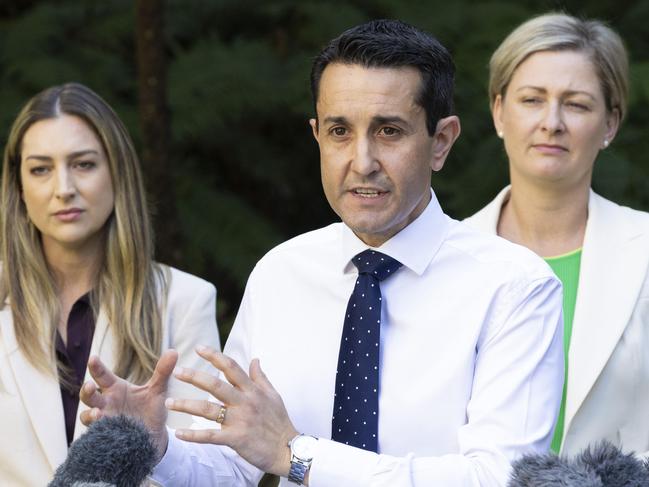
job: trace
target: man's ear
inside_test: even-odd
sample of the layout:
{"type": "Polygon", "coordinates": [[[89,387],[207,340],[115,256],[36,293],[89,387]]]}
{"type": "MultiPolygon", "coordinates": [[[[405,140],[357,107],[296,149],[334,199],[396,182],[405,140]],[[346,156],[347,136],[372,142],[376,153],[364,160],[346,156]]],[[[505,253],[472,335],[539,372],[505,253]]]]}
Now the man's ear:
{"type": "Polygon", "coordinates": [[[319,126],[318,121],[315,117],[309,120],[310,127],[311,125],[313,135],[316,141],[319,143],[319,126]]]}
{"type": "Polygon", "coordinates": [[[460,121],[457,116],[453,115],[440,119],[437,123],[436,130],[434,136],[432,157],[431,164],[432,171],[437,171],[441,170],[448,155],[455,141],[460,134],[461,130],[460,121]]]}

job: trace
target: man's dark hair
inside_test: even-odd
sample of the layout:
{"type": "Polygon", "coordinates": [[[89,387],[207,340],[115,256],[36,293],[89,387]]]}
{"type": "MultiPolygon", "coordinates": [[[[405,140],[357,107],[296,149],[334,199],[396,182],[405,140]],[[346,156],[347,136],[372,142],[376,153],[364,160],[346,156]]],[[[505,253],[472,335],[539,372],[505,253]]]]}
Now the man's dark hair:
{"type": "Polygon", "coordinates": [[[421,75],[422,81],[420,92],[415,101],[425,109],[427,129],[431,136],[435,133],[437,122],[442,118],[450,115],[453,110],[454,65],[450,54],[439,41],[432,36],[406,23],[395,20],[375,20],[349,29],[330,42],[314,60],[311,72],[311,90],[316,114],[320,80],[324,70],[330,63],[355,64],[368,68],[391,68],[412,67],[418,70],[421,75]]]}

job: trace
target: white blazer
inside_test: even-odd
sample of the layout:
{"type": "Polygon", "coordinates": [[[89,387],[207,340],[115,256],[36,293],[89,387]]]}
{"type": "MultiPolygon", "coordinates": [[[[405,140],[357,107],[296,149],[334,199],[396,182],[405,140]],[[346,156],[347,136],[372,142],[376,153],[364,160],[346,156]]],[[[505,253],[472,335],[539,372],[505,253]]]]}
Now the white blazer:
{"type": "MultiPolygon", "coordinates": [[[[65,460],[67,453],[67,445],[62,402],[58,380],[35,369],[18,348],[9,305],[0,310],[0,485],[4,487],[13,486],[45,486],[51,479],[57,466],[65,460]]],[[[220,347],[215,315],[216,290],[213,285],[199,278],[171,268],[168,297],[162,311],[163,335],[162,349],[175,348],[179,354],[179,365],[216,372],[211,366],[197,356],[193,349],[200,344],[207,344],[214,347],[220,347]]],[[[114,338],[104,313],[100,313],[97,320],[90,353],[99,356],[111,370],[115,364],[114,338]]],[[[205,392],[171,378],[169,396],[205,398],[205,392]]],[[[170,412],[167,424],[173,428],[188,427],[192,421],[191,416],[170,412]]],[[[87,429],[79,421],[79,413],[88,408],[80,402],[75,429],[75,439],[87,429]]],[[[91,378],[86,370],[86,380],[91,378]]]]}
{"type": "MultiPolygon", "coordinates": [[[[618,205],[590,191],[587,224],[582,251],[581,264],[568,364],[567,392],[562,453],[574,454],[596,440],[606,439],[623,448],[647,456],[649,446],[649,214],[618,205]]],[[[507,186],[489,205],[464,221],[478,229],[495,234],[502,206],[510,194],[507,186]]]]}

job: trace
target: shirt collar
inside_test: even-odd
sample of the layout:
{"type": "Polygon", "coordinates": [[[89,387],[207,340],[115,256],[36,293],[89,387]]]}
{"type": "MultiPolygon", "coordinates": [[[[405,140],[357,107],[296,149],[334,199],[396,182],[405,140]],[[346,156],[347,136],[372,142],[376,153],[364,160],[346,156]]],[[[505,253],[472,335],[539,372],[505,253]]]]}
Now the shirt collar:
{"type": "Polygon", "coordinates": [[[414,272],[419,275],[423,274],[437,252],[445,238],[448,228],[448,220],[441,208],[435,194],[431,188],[431,200],[425,209],[415,220],[379,247],[370,247],[357,237],[349,227],[343,223],[342,240],[341,267],[344,273],[357,272],[351,261],[355,255],[369,248],[377,250],[397,260],[414,272]]]}
{"type": "MultiPolygon", "coordinates": [[[[77,299],[71,309],[70,314],[68,317],[68,329],[70,326],[70,319],[80,320],[79,316],[92,311],[91,304],[91,290],[77,299]],[[78,311],[80,307],[82,311],[78,311]]],[[[55,350],[58,352],[63,354],[67,357],[68,352],[61,335],[58,329],[56,330],[55,345],[55,350]]],[[[94,329],[94,319],[91,323],[94,329]]]]}

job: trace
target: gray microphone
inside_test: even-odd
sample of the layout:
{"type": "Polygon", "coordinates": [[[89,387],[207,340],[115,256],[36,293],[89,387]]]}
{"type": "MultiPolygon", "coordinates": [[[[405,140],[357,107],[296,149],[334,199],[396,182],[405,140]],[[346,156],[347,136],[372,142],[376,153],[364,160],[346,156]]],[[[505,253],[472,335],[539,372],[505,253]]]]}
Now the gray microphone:
{"type": "Polygon", "coordinates": [[[649,464],[636,458],[633,453],[624,453],[610,442],[602,441],[589,446],[579,454],[572,458],[550,454],[525,456],[514,463],[511,478],[507,487],[649,487],[649,464]]]}
{"type": "Polygon", "coordinates": [[[85,433],[72,443],[66,461],[58,467],[53,478],[47,487],[100,487],[135,487],[144,482],[155,466],[157,454],[152,438],[142,422],[126,416],[121,415],[113,417],[105,417],[92,424],[85,433]]]}

